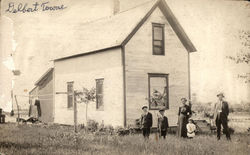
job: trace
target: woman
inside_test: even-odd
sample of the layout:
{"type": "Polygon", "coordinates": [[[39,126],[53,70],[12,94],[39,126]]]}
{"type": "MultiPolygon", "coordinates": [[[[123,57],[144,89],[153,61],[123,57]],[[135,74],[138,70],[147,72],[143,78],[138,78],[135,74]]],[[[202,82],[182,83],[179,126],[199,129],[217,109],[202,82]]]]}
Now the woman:
{"type": "Polygon", "coordinates": [[[177,133],[178,137],[182,137],[186,138],[187,136],[187,131],[186,126],[188,122],[188,120],[192,113],[191,111],[191,107],[190,106],[186,104],[187,100],[186,98],[182,98],[181,101],[182,102],[182,106],[180,108],[179,106],[178,118],[178,122],[177,133]]]}

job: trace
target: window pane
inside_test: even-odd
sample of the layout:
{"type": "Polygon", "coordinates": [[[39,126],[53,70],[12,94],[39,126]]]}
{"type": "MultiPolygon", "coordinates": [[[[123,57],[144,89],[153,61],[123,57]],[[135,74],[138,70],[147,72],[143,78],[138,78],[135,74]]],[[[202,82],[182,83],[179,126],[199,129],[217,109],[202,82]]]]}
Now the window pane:
{"type": "Polygon", "coordinates": [[[158,27],[154,26],[154,39],[159,40],[163,40],[163,32],[162,27],[158,27]]]}
{"type": "Polygon", "coordinates": [[[103,104],[103,96],[101,95],[97,95],[97,106],[98,108],[102,106],[103,104]]]}
{"type": "Polygon", "coordinates": [[[73,82],[68,82],[67,85],[67,91],[68,95],[67,96],[68,100],[67,104],[68,108],[71,108],[73,105],[73,82]]]}
{"type": "Polygon", "coordinates": [[[68,83],[67,90],[69,92],[73,92],[73,83],[68,83]]]}
{"type": "Polygon", "coordinates": [[[168,96],[167,77],[163,77],[161,76],[159,77],[150,77],[150,108],[156,109],[167,108],[168,108],[168,96]]]}
{"type": "Polygon", "coordinates": [[[98,109],[103,106],[103,79],[97,79],[96,82],[96,108],[98,109]]]}
{"type": "Polygon", "coordinates": [[[68,108],[72,107],[73,105],[73,96],[72,95],[68,95],[68,108]]]}
{"type": "Polygon", "coordinates": [[[154,45],[162,47],[162,41],[155,40],[154,43],[154,45]]]}
{"type": "Polygon", "coordinates": [[[163,53],[163,52],[162,48],[158,47],[154,47],[153,50],[155,51],[153,51],[155,55],[162,55],[163,53]]]}
{"type": "Polygon", "coordinates": [[[103,86],[102,82],[98,81],[97,82],[96,88],[97,86],[96,91],[97,94],[102,94],[103,90],[103,86]]]}
{"type": "Polygon", "coordinates": [[[164,43],[164,25],[162,24],[158,24],[155,23],[152,25],[153,27],[152,26],[153,30],[153,37],[152,35],[153,42],[152,40],[153,46],[152,44],[153,48],[153,55],[163,55],[165,54],[164,43]]]}

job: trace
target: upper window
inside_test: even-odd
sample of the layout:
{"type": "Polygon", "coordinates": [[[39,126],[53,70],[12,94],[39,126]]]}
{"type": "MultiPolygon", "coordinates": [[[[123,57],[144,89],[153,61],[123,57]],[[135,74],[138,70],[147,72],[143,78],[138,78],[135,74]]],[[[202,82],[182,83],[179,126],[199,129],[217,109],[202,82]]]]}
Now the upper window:
{"type": "Polygon", "coordinates": [[[169,91],[168,78],[168,74],[157,74],[149,73],[148,76],[149,80],[148,78],[149,84],[148,82],[149,87],[149,91],[148,89],[149,95],[149,109],[156,110],[164,108],[165,109],[169,109],[169,91]]]}
{"type": "Polygon", "coordinates": [[[73,82],[68,82],[67,85],[67,102],[68,100],[67,105],[68,108],[72,108],[73,106],[73,96],[74,96],[73,92],[74,94],[73,90],[74,92],[73,87],[73,82]]]}
{"type": "Polygon", "coordinates": [[[153,31],[152,40],[153,40],[152,42],[153,46],[152,44],[153,50],[153,55],[165,55],[164,39],[164,24],[153,23],[152,26],[152,33],[153,31]]]}
{"type": "Polygon", "coordinates": [[[103,102],[103,85],[104,79],[96,79],[96,109],[103,110],[104,107],[103,102]]]}

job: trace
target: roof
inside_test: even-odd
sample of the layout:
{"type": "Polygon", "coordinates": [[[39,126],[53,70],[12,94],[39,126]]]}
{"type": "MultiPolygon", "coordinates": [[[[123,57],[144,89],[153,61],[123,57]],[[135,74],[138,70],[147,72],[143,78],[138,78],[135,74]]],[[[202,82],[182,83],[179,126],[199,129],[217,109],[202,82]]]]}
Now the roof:
{"type": "MultiPolygon", "coordinates": [[[[50,68],[38,79],[35,83],[36,86],[37,86],[47,78],[50,73],[52,73],[54,68],[50,68]]],[[[37,87],[35,87],[35,88],[36,88],[37,87]]]]}
{"type": "Polygon", "coordinates": [[[34,92],[37,88],[37,86],[35,86],[31,91],[30,89],[29,94],[33,93],[33,90],[34,92]]]}
{"type": "Polygon", "coordinates": [[[67,58],[74,56],[81,55],[96,51],[99,51],[103,49],[108,49],[112,47],[118,47],[126,44],[129,40],[157,7],[159,7],[163,13],[182,43],[186,48],[188,52],[192,52],[196,51],[196,50],[192,43],[175,17],[164,0],[152,0],[141,5],[125,11],[119,13],[115,15],[100,19],[96,21],[92,22],[85,23],[81,23],[75,26],[74,33],[74,42],[69,42],[63,45],[63,51],[53,60],[59,60],[67,58]]]}

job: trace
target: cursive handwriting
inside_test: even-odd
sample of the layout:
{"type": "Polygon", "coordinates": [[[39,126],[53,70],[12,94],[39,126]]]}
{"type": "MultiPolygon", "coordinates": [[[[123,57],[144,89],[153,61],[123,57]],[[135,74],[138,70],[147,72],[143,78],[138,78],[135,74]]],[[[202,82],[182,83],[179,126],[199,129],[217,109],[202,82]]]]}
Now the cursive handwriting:
{"type": "Polygon", "coordinates": [[[21,13],[36,12],[40,10],[43,11],[53,11],[62,10],[66,8],[68,8],[62,4],[63,5],[50,5],[49,2],[45,2],[41,3],[36,2],[31,5],[30,5],[27,3],[20,3],[16,4],[12,2],[11,2],[9,3],[8,4],[8,8],[5,12],[13,13],[17,13],[19,12],[21,13]]]}

